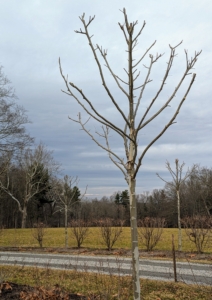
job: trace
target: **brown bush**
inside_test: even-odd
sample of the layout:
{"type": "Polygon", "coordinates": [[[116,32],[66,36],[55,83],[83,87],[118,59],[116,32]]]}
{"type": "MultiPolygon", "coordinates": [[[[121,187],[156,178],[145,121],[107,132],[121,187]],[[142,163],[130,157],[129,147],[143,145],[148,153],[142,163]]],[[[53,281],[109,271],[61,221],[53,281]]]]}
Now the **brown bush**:
{"type": "Polygon", "coordinates": [[[141,243],[145,246],[147,251],[152,251],[155,246],[156,246],[160,239],[165,225],[165,219],[163,218],[155,218],[147,217],[142,220],[139,220],[138,223],[138,233],[141,243]]]}
{"type": "Polygon", "coordinates": [[[40,247],[42,248],[43,246],[43,240],[44,236],[46,233],[46,225],[44,223],[40,222],[35,224],[34,225],[32,229],[32,235],[38,242],[40,247]]]}
{"type": "Polygon", "coordinates": [[[181,222],[189,239],[194,243],[198,252],[198,253],[202,253],[209,241],[211,234],[211,229],[212,221],[211,217],[205,216],[198,215],[191,217],[187,217],[181,220],[181,222]]]}
{"type": "Polygon", "coordinates": [[[71,237],[75,239],[77,244],[77,247],[80,248],[85,238],[88,236],[89,232],[89,223],[84,221],[80,219],[78,220],[73,220],[69,223],[70,229],[71,237]]]}
{"type": "Polygon", "coordinates": [[[104,245],[106,245],[108,251],[111,251],[114,245],[118,239],[119,239],[122,232],[122,229],[124,222],[123,220],[114,220],[110,218],[106,218],[98,221],[97,223],[100,228],[100,232],[103,242],[104,245]]]}

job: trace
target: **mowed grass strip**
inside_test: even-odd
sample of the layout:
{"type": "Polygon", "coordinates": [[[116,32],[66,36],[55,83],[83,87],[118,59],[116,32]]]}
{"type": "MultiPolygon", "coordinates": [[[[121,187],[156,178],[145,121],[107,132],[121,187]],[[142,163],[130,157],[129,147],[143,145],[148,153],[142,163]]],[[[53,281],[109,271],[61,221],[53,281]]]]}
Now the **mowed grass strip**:
{"type": "MultiPolygon", "coordinates": [[[[4,229],[0,237],[0,247],[38,247],[38,242],[33,238],[31,229],[4,229]]],[[[43,247],[48,247],[63,248],[65,244],[64,228],[47,228],[43,240],[43,247]]],[[[103,244],[100,232],[100,228],[96,227],[89,228],[89,233],[81,247],[100,249],[104,249],[107,247],[103,244]]],[[[172,245],[171,240],[172,234],[174,234],[175,240],[175,245],[177,250],[178,233],[178,229],[174,228],[164,228],[163,235],[162,233],[161,239],[155,248],[155,250],[160,250],[164,251],[172,249],[172,245]]],[[[119,248],[130,249],[131,245],[130,228],[128,227],[124,227],[121,236],[115,244],[114,248],[119,248]]],[[[189,239],[184,230],[182,230],[182,250],[190,252],[191,251],[196,251],[195,245],[189,239]]],[[[76,247],[76,242],[71,236],[69,228],[68,233],[68,243],[69,247],[76,247]]],[[[212,253],[212,239],[205,250],[205,252],[212,253]]],[[[139,248],[144,251],[145,247],[139,242],[139,248]]]]}
{"type": "MultiPolygon", "coordinates": [[[[39,287],[43,287],[46,289],[52,289],[55,285],[59,285],[63,290],[72,293],[78,293],[89,297],[92,300],[94,295],[98,297],[94,299],[128,300],[133,299],[132,294],[132,282],[130,277],[126,276],[117,276],[91,273],[85,272],[52,270],[48,268],[25,267],[11,266],[13,267],[5,266],[0,266],[0,273],[2,278],[6,275],[4,280],[20,284],[24,284],[39,287]]],[[[140,280],[141,284],[141,291],[142,299],[147,300],[186,300],[206,300],[211,299],[212,289],[211,287],[191,285],[187,285],[182,283],[176,283],[160,281],[144,280],[140,280]]]]}

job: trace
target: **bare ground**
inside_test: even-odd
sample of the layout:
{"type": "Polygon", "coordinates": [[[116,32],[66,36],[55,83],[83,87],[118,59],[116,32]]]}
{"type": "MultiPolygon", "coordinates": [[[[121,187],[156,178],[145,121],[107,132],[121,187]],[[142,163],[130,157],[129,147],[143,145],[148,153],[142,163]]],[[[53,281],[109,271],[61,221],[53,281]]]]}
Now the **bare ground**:
{"type": "Polygon", "coordinates": [[[5,282],[1,284],[0,285],[0,299],[2,300],[6,300],[10,299],[15,300],[41,300],[41,299],[45,300],[49,299],[54,300],[84,300],[88,299],[88,298],[82,295],[76,294],[71,294],[64,292],[57,286],[50,290],[45,289],[41,287],[33,287],[26,285],[21,285],[9,282],[5,282]]]}

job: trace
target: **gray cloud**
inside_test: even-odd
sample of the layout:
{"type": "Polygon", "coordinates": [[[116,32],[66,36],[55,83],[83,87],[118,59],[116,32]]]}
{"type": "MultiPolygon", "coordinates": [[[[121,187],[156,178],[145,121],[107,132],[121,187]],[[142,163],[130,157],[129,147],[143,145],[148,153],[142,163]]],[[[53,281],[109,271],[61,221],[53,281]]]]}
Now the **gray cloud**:
{"type": "MultiPolygon", "coordinates": [[[[168,174],[165,169],[165,163],[166,159],[172,163],[176,157],[185,162],[187,167],[195,163],[210,167],[212,166],[211,155],[211,131],[212,127],[211,116],[211,97],[212,93],[211,80],[211,70],[212,62],[211,49],[212,39],[211,35],[212,27],[211,13],[212,9],[212,4],[210,0],[200,1],[192,0],[172,2],[167,0],[155,1],[151,0],[147,2],[121,0],[104,2],[95,0],[91,1],[50,1],[29,1],[25,0],[17,1],[8,0],[1,3],[0,22],[1,45],[0,50],[0,62],[4,67],[5,72],[15,88],[21,104],[27,109],[29,116],[33,123],[27,126],[31,134],[36,137],[37,143],[41,140],[54,152],[55,158],[62,163],[64,174],[75,175],[79,176],[81,189],[88,184],[88,194],[99,197],[112,194],[114,191],[123,189],[127,187],[122,174],[110,161],[107,154],[96,145],[92,141],[79,127],[76,123],[71,122],[67,116],[76,118],[78,112],[83,110],[72,99],[60,91],[66,87],[59,73],[58,58],[61,57],[64,74],[69,74],[69,79],[79,85],[98,108],[101,113],[108,116],[120,126],[124,125],[108,99],[103,89],[95,62],[84,35],[76,35],[73,31],[82,27],[78,16],[85,12],[87,16],[96,14],[96,18],[90,29],[94,35],[93,40],[108,50],[108,59],[115,72],[121,76],[125,76],[123,68],[127,66],[126,46],[121,32],[117,23],[124,21],[120,9],[126,7],[130,20],[139,20],[139,27],[146,20],[147,24],[139,42],[136,58],[140,56],[156,38],[157,42],[151,54],[164,53],[161,61],[156,64],[151,77],[154,81],[146,89],[141,105],[141,110],[145,108],[155,93],[161,81],[169,54],[169,43],[174,46],[183,39],[183,43],[178,50],[178,54],[166,86],[153,111],[168,97],[179,79],[185,66],[184,48],[189,50],[189,55],[193,56],[195,50],[203,50],[194,71],[198,74],[195,83],[177,118],[177,124],[171,126],[161,139],[157,141],[145,156],[142,167],[137,179],[138,193],[155,188],[162,188],[164,183],[156,177],[155,173],[159,172],[168,179],[168,174]]],[[[176,98],[170,108],[166,109],[163,114],[145,129],[139,136],[140,145],[142,149],[167,122],[176,104],[181,98],[187,86],[183,85],[182,90],[176,98]]],[[[116,87],[111,76],[107,76],[108,83],[123,110],[127,109],[126,99],[116,87]]],[[[124,155],[123,144],[112,131],[110,135],[111,146],[120,156],[124,155]]],[[[87,127],[93,132],[99,129],[99,125],[90,120],[87,127]]],[[[146,69],[141,67],[141,80],[146,75],[146,69]]],[[[84,121],[87,115],[82,114],[84,121]]]]}

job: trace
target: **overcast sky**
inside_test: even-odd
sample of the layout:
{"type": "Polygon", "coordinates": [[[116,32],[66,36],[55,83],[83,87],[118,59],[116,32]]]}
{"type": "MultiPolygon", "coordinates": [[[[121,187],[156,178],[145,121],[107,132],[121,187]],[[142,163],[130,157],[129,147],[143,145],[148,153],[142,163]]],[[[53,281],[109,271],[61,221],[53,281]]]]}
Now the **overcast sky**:
{"type": "MultiPolygon", "coordinates": [[[[176,86],[179,79],[185,69],[185,56],[184,49],[188,50],[189,56],[193,56],[195,51],[203,50],[195,66],[196,80],[177,118],[177,123],[169,128],[162,138],[156,142],[146,154],[137,178],[137,193],[165,187],[163,183],[156,175],[157,172],[168,181],[170,177],[164,166],[167,159],[174,167],[175,157],[186,164],[185,169],[196,163],[212,168],[212,143],[211,139],[212,123],[212,79],[211,75],[212,63],[212,0],[180,0],[176,1],[164,0],[157,1],[119,0],[74,0],[0,0],[0,65],[4,66],[4,72],[11,81],[19,98],[18,103],[24,106],[32,123],[26,127],[31,135],[36,138],[36,142],[44,142],[48,149],[54,150],[54,158],[62,164],[63,173],[80,178],[80,189],[88,185],[88,195],[99,198],[127,188],[123,175],[110,161],[106,152],[99,148],[84,131],[80,130],[80,125],[71,121],[67,117],[77,118],[77,114],[83,110],[73,99],[60,91],[66,87],[59,73],[58,60],[60,56],[64,74],[81,89],[95,105],[100,112],[122,127],[121,119],[108,98],[102,86],[97,67],[85,36],[74,32],[82,27],[79,17],[84,12],[86,17],[96,15],[95,19],[89,27],[93,42],[109,50],[107,57],[115,73],[124,78],[126,77],[123,68],[127,68],[127,52],[123,34],[118,26],[118,22],[123,23],[123,15],[119,10],[125,7],[130,21],[138,21],[137,30],[146,20],[146,26],[141,36],[135,53],[136,57],[141,56],[154,40],[158,40],[155,47],[151,49],[151,54],[164,53],[163,57],[155,65],[151,76],[152,82],[148,85],[141,103],[141,111],[145,109],[157,90],[164,74],[170,52],[169,44],[174,46],[183,40],[183,44],[176,50],[178,54],[169,78],[156,107],[164,102],[176,86]]],[[[180,100],[188,84],[189,77],[169,109],[139,135],[140,151],[164,127],[180,100]]],[[[106,79],[113,94],[123,109],[127,109],[127,99],[121,94],[112,78],[104,67],[106,79]]],[[[123,144],[116,134],[111,132],[110,139],[112,149],[120,156],[124,157],[123,144]]],[[[101,129],[99,125],[91,121],[86,126],[92,133],[101,129]]],[[[141,65],[139,70],[141,71],[140,83],[148,70],[141,65]]],[[[86,121],[86,115],[82,114],[83,120],[86,121]]]]}

